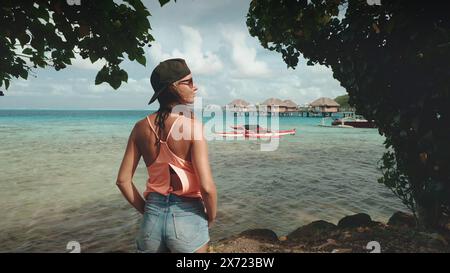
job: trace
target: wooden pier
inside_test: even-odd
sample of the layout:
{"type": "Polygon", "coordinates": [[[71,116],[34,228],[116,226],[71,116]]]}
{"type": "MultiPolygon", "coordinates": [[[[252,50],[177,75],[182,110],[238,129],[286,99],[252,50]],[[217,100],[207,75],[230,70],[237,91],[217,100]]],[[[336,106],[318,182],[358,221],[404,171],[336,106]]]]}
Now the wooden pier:
{"type": "Polygon", "coordinates": [[[269,116],[278,115],[281,117],[331,117],[332,113],[330,112],[324,112],[304,111],[300,111],[278,112],[268,112],[248,111],[232,111],[231,113],[235,116],[269,116]]]}
{"type": "Polygon", "coordinates": [[[236,99],[221,108],[228,114],[231,114],[235,116],[272,116],[277,115],[281,117],[319,117],[323,118],[330,117],[338,113],[344,117],[353,115],[352,114],[350,109],[340,109],[340,105],[330,98],[322,97],[308,104],[304,105],[299,105],[291,100],[283,100],[276,98],[271,98],[266,100],[260,104],[251,104],[244,100],[240,99],[236,99]]]}

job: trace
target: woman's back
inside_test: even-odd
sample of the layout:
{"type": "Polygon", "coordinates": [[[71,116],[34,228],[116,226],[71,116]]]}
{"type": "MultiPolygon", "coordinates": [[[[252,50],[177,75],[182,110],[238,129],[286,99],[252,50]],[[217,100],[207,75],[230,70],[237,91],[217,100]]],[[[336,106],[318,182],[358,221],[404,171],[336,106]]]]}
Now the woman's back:
{"type": "Polygon", "coordinates": [[[129,203],[143,215],[141,227],[136,240],[138,251],[159,252],[164,252],[168,250],[174,252],[205,252],[209,238],[208,226],[213,222],[216,216],[217,198],[216,189],[209,164],[206,139],[204,138],[202,124],[189,116],[181,116],[176,114],[175,107],[193,104],[197,88],[194,83],[189,69],[183,59],[170,59],[160,63],[153,71],[150,78],[152,86],[155,92],[150,100],[149,104],[157,99],[160,106],[159,111],[137,122],[130,135],[116,182],[117,185],[129,203]],[[141,157],[143,157],[149,176],[143,197],[133,183],[133,177],[141,157]],[[163,126],[157,126],[163,122],[163,126]]]}
{"type": "MultiPolygon", "coordinates": [[[[183,116],[175,115],[169,115],[165,121],[165,127],[161,133],[161,140],[166,142],[169,149],[178,157],[184,160],[191,162],[191,147],[192,143],[191,139],[191,120],[183,116]],[[172,132],[168,136],[170,129],[172,132]]],[[[160,133],[160,129],[155,123],[156,114],[153,114],[147,117],[139,121],[136,125],[136,142],[139,151],[142,155],[146,166],[149,167],[158,157],[160,150],[160,145],[157,144],[160,133]],[[151,125],[158,135],[155,134],[149,124],[150,121],[151,125]]]]}

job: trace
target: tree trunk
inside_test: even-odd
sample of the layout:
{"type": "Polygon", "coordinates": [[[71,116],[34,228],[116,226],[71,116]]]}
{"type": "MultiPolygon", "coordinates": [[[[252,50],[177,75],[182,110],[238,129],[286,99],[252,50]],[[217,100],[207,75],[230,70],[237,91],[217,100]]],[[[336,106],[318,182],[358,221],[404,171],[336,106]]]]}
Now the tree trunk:
{"type": "Polygon", "coordinates": [[[439,221],[442,215],[442,210],[441,212],[440,206],[438,202],[433,202],[430,204],[420,204],[416,199],[416,209],[418,218],[418,222],[419,228],[424,229],[436,230],[439,226],[439,221]]]}

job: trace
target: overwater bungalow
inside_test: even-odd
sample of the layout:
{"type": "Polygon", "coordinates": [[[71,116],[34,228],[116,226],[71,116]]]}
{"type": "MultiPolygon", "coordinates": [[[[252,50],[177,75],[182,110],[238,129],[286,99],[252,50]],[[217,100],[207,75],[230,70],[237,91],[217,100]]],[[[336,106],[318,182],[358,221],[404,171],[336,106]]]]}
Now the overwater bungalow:
{"type": "Polygon", "coordinates": [[[285,102],[280,99],[276,98],[269,98],[259,105],[261,109],[262,107],[266,108],[268,112],[274,112],[278,112],[282,113],[287,111],[287,107],[285,102]],[[278,111],[276,109],[276,107],[278,107],[278,111]]]}
{"type": "Polygon", "coordinates": [[[282,100],[278,98],[270,98],[259,104],[253,104],[241,99],[235,99],[224,107],[229,111],[232,112],[237,116],[244,115],[259,115],[263,116],[276,114],[280,116],[290,116],[313,117],[323,117],[330,116],[334,113],[339,112],[340,105],[335,101],[333,99],[322,97],[309,104],[303,105],[299,105],[290,99],[282,100]]]}
{"type": "Polygon", "coordinates": [[[247,112],[249,109],[250,103],[247,102],[247,101],[240,99],[236,99],[226,105],[226,107],[228,111],[237,112],[247,112]]]}
{"type": "Polygon", "coordinates": [[[324,116],[328,115],[329,117],[333,113],[339,112],[339,108],[340,106],[337,102],[332,99],[324,97],[322,97],[310,103],[311,110],[316,113],[320,113],[324,116]]]}
{"type": "Polygon", "coordinates": [[[284,100],[283,102],[286,108],[286,112],[297,112],[298,110],[298,105],[294,102],[292,100],[286,99],[288,100],[284,100]]]}

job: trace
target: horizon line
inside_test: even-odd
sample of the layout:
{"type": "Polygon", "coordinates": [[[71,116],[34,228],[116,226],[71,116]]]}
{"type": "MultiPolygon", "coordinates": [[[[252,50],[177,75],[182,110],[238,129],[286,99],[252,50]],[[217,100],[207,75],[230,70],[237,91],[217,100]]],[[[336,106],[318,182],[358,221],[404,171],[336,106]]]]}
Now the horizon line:
{"type": "Polygon", "coordinates": [[[159,109],[148,109],[128,108],[35,108],[29,107],[31,108],[25,107],[21,108],[0,108],[0,112],[2,110],[57,110],[61,111],[68,110],[103,110],[122,111],[156,111],[159,109]]]}

